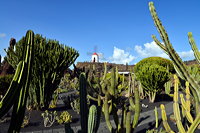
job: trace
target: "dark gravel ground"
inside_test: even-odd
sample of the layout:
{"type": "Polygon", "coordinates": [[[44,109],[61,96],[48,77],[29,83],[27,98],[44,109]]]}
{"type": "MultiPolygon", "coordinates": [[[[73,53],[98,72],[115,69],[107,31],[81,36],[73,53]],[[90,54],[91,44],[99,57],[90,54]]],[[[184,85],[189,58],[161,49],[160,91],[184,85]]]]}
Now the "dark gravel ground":
{"type": "MultiPolygon", "coordinates": [[[[59,124],[55,122],[51,127],[44,127],[43,123],[43,119],[41,116],[42,111],[32,111],[31,114],[29,125],[21,129],[22,132],[30,131],[29,132],[33,131],[46,130],[51,129],[64,128],[64,125],[59,125],[59,124]]],[[[162,104],[166,104],[172,101],[172,98],[169,97],[165,95],[161,95],[157,97],[155,103],[149,103],[148,99],[141,100],[141,104],[148,105],[148,108],[141,108],[141,113],[151,110],[152,110],[156,107],[155,106],[159,107],[161,103],[162,104]]],[[[55,109],[58,113],[58,114],[62,111],[67,110],[72,116],[72,123],[71,125],[72,127],[81,125],[80,124],[80,116],[75,112],[71,109],[65,109],[67,108],[62,106],[55,109]]],[[[144,133],[145,132],[149,129],[153,129],[155,127],[155,123],[153,120],[153,122],[146,124],[140,126],[136,128],[134,132],[140,133],[144,133]]],[[[6,133],[9,125],[9,119],[8,121],[0,124],[0,133],[6,133]]],[[[176,126],[173,122],[169,121],[169,123],[173,130],[177,132],[176,126]]],[[[160,120],[159,124],[159,128],[162,127],[162,123],[160,120]]],[[[103,117],[102,116],[101,122],[105,121],[103,117]]],[[[145,120],[144,118],[143,120],[145,120]]],[[[105,131],[104,133],[106,133],[105,131]]]]}

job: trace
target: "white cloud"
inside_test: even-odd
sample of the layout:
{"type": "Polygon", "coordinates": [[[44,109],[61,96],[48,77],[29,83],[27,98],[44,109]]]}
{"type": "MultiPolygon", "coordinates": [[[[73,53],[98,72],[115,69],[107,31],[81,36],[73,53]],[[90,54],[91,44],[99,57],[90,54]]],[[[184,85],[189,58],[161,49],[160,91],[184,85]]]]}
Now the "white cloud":
{"type": "Polygon", "coordinates": [[[129,63],[135,59],[136,57],[130,54],[130,53],[116,47],[114,47],[114,49],[112,57],[109,58],[112,63],[123,64],[129,63]]]}
{"type": "MultiPolygon", "coordinates": [[[[136,56],[144,58],[153,56],[157,56],[165,58],[169,58],[167,54],[153,41],[154,42],[149,43],[145,43],[143,47],[139,45],[136,45],[134,48],[134,49],[137,53],[138,55],[136,56]]],[[[194,55],[192,50],[188,51],[177,52],[180,57],[184,60],[189,60],[194,59],[194,55]]]]}
{"type": "Polygon", "coordinates": [[[6,37],[6,34],[4,33],[0,33],[0,38],[6,37]]]}
{"type": "Polygon", "coordinates": [[[190,60],[195,58],[194,55],[193,51],[191,49],[190,51],[186,51],[178,52],[178,55],[184,60],[190,60]]]}
{"type": "Polygon", "coordinates": [[[165,57],[163,58],[168,58],[168,55],[165,53],[163,51],[154,41],[150,43],[146,43],[145,42],[144,47],[140,46],[141,45],[136,45],[134,49],[137,53],[139,57],[145,58],[147,57],[156,56],[165,57]]]}
{"type": "Polygon", "coordinates": [[[1,55],[1,62],[3,62],[4,58],[5,57],[1,55]]]}

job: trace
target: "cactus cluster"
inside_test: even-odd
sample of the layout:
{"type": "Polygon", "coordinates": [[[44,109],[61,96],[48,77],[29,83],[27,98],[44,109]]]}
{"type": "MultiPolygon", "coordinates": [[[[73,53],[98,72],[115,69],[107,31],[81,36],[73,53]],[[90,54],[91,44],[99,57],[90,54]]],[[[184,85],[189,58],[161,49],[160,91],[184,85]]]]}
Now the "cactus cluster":
{"type": "Polygon", "coordinates": [[[96,95],[92,95],[92,93],[88,93],[88,97],[92,100],[97,102],[100,107],[102,107],[102,111],[104,115],[107,126],[110,132],[133,132],[134,128],[137,126],[139,118],[140,112],[140,100],[139,89],[139,85],[135,78],[135,74],[130,74],[129,77],[129,83],[125,83],[125,77],[123,74],[122,76],[118,74],[118,69],[116,68],[112,68],[110,73],[107,72],[107,67],[105,62],[104,67],[104,73],[99,77],[94,74],[88,74],[88,79],[89,88],[93,90],[93,92],[97,94],[96,95]],[[122,110],[122,117],[120,121],[119,117],[119,114],[117,114],[119,106],[122,110]],[[111,121],[110,116],[113,116],[114,121],[115,125],[111,124],[111,121]],[[126,96],[124,98],[122,93],[125,93],[123,92],[127,92],[126,96]],[[126,101],[128,98],[128,104],[126,101]],[[131,116],[134,114],[134,117],[131,116]],[[90,77],[89,76],[92,76],[92,78],[90,77]]]}
{"type": "Polygon", "coordinates": [[[17,66],[13,79],[8,90],[3,98],[0,102],[0,118],[5,115],[5,112],[6,114],[13,105],[13,108],[11,120],[8,132],[19,132],[23,121],[25,112],[28,94],[31,76],[34,52],[34,34],[33,32],[29,30],[26,34],[24,46],[22,53],[23,55],[17,66]]]}
{"type": "Polygon", "coordinates": [[[64,111],[60,114],[61,115],[56,118],[56,119],[59,124],[68,123],[72,121],[72,116],[68,113],[70,112],[64,111]]]}
{"type": "Polygon", "coordinates": [[[44,123],[44,127],[51,127],[56,120],[57,116],[57,112],[55,111],[51,112],[47,112],[49,111],[47,110],[46,109],[44,113],[41,113],[42,118],[43,116],[44,123]]]}
{"type": "MultiPolygon", "coordinates": [[[[186,100],[185,100],[183,95],[182,94],[180,95],[181,103],[182,105],[180,110],[178,99],[179,98],[178,91],[178,79],[175,75],[174,96],[174,102],[173,107],[174,111],[174,115],[179,132],[184,133],[187,131],[189,133],[193,133],[197,127],[200,123],[200,84],[199,86],[198,81],[189,71],[189,70],[183,62],[172,46],[167,33],[157,15],[153,2],[149,2],[149,7],[154,23],[157,28],[161,38],[164,44],[158,41],[154,34],[152,37],[153,39],[159,47],[165,51],[173,62],[175,69],[178,74],[178,76],[182,79],[186,81],[186,90],[185,88],[186,96],[186,100]],[[188,123],[188,128],[185,129],[182,123],[181,115],[181,111],[182,109],[182,116],[186,118],[189,124],[188,123]],[[191,113],[190,107],[191,105],[191,98],[195,102],[194,107],[195,105],[195,112],[194,117],[191,113]],[[191,93],[190,95],[190,91],[191,89],[191,93]]],[[[189,32],[188,35],[189,41],[192,48],[194,52],[194,54],[199,64],[200,62],[200,54],[198,50],[191,32],[189,32]]],[[[167,119],[165,111],[164,105],[161,105],[162,114],[163,124],[167,132],[173,132],[169,126],[167,122],[167,119]]]]}
{"type": "MultiPolygon", "coordinates": [[[[79,55],[77,51],[76,50],[72,48],[59,43],[59,42],[55,40],[47,39],[38,34],[36,34],[34,39],[35,45],[35,51],[34,49],[35,59],[32,65],[33,69],[32,76],[33,74],[30,84],[28,103],[35,109],[39,109],[43,110],[48,109],[50,103],[52,99],[52,95],[56,89],[57,89],[61,79],[64,75],[64,71],[72,64],[73,64],[79,55]]],[[[10,64],[15,68],[16,68],[16,64],[21,60],[23,55],[21,51],[24,49],[24,45],[25,39],[24,37],[16,43],[14,47],[9,47],[7,51],[7,59],[9,63],[10,64]]]]}
{"type": "MultiPolygon", "coordinates": [[[[182,94],[179,95],[178,89],[179,91],[178,83],[179,81],[177,76],[175,74],[174,76],[174,81],[175,79],[174,88],[174,101],[173,105],[174,115],[178,130],[180,131],[178,132],[184,133],[188,132],[189,133],[193,133],[197,127],[200,123],[200,114],[197,114],[196,118],[193,118],[192,114],[191,113],[191,100],[190,95],[189,84],[190,83],[186,82],[186,100],[182,94]],[[185,129],[184,127],[182,119],[184,119],[182,118],[186,117],[188,123],[187,126],[189,128],[185,129]],[[178,101],[179,100],[179,96],[180,96],[181,103],[181,107],[180,109],[180,105],[178,101]],[[181,110],[183,111],[180,111],[181,110]],[[181,117],[182,116],[184,117],[181,117]]],[[[167,121],[167,118],[165,110],[165,106],[162,104],[160,105],[161,111],[162,116],[163,124],[167,132],[173,133],[173,132],[169,125],[167,121]]]]}
{"type": "MultiPolygon", "coordinates": [[[[149,8],[155,25],[157,28],[161,38],[164,44],[163,44],[157,39],[155,35],[152,36],[153,39],[159,47],[165,51],[168,55],[172,61],[175,69],[181,79],[182,79],[189,82],[191,87],[191,91],[193,96],[195,100],[195,107],[196,113],[198,113],[200,109],[200,85],[196,82],[195,78],[191,76],[186,66],[181,59],[172,46],[167,33],[157,15],[153,2],[150,2],[149,4],[149,8]]],[[[200,54],[198,50],[191,32],[189,32],[188,35],[189,41],[192,48],[194,52],[194,54],[198,62],[200,61],[198,57],[199,57],[199,53],[200,54]]]]}
{"type": "MultiPolygon", "coordinates": [[[[80,107],[81,125],[81,130],[79,130],[79,132],[86,133],[97,133],[98,127],[99,129],[100,117],[100,112],[99,107],[96,107],[96,105],[92,105],[88,110],[87,97],[87,92],[88,84],[85,73],[81,73],[79,77],[79,82],[80,100],[80,107]],[[89,124],[86,124],[87,123],[89,124]]],[[[71,133],[75,132],[71,129],[70,122],[69,123],[65,123],[65,132],[67,133],[71,133]]]]}

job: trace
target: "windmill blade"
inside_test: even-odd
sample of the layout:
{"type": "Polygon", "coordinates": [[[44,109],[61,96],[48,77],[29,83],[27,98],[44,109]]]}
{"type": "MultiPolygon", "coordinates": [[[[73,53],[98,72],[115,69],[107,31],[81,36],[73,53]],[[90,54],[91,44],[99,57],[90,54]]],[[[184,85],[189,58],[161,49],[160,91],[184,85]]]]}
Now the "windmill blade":
{"type": "Polygon", "coordinates": [[[87,52],[87,55],[90,56],[94,53],[91,52],[87,52]]]}
{"type": "Polygon", "coordinates": [[[104,57],[104,54],[102,53],[97,53],[99,57],[100,60],[104,61],[108,60],[104,57]]]}
{"type": "Polygon", "coordinates": [[[97,54],[98,50],[98,46],[96,44],[94,47],[94,52],[96,52],[97,54]]]}

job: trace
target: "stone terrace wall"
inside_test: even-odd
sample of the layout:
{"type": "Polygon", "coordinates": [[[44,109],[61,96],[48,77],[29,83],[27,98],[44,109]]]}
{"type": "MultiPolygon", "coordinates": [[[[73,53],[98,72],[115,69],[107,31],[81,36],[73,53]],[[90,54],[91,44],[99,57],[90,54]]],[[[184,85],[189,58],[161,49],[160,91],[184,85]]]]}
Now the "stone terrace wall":
{"type": "MultiPolygon", "coordinates": [[[[84,66],[86,70],[91,69],[92,69],[93,65],[94,65],[97,71],[99,71],[99,72],[104,70],[104,63],[97,62],[99,63],[91,62],[78,62],[76,66],[78,68],[84,68],[84,66]]],[[[128,64],[126,65],[122,64],[108,63],[107,64],[107,69],[108,71],[114,67],[117,67],[119,72],[122,72],[129,71],[133,70],[134,65],[128,65],[128,64]]]]}

